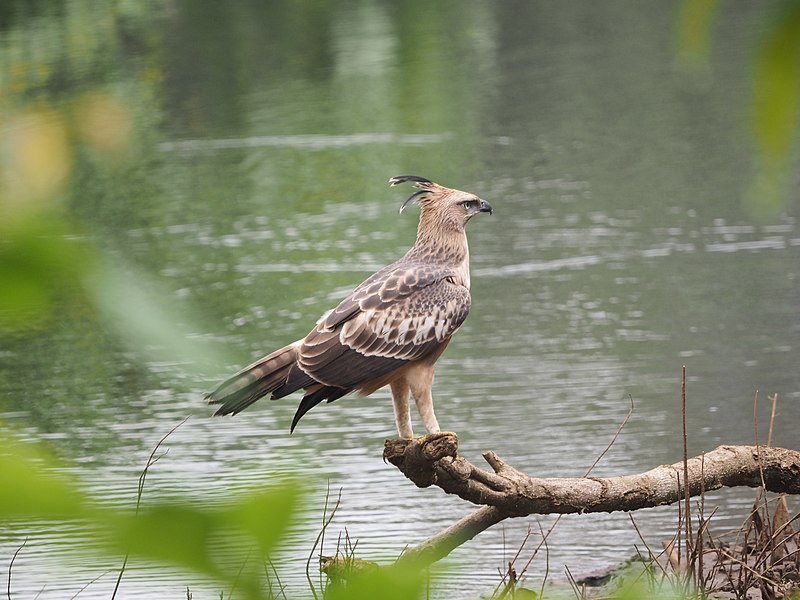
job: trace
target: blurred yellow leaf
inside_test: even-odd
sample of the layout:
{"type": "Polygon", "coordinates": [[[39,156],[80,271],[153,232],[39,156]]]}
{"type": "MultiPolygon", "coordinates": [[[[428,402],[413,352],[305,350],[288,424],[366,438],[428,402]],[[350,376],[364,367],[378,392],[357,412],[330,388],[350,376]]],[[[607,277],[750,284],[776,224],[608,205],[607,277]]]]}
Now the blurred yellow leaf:
{"type": "Polygon", "coordinates": [[[708,60],[709,34],[714,21],[713,16],[719,0],[683,0],[680,9],[677,30],[678,42],[677,42],[679,65],[688,70],[696,70],[701,67],[706,70],[708,60]]]}
{"type": "Polygon", "coordinates": [[[47,109],[31,109],[21,114],[12,116],[3,128],[2,151],[2,174],[0,185],[3,189],[2,196],[5,202],[29,204],[48,200],[63,190],[68,180],[72,165],[72,156],[67,127],[62,116],[57,112],[47,109]]]}
{"type": "Polygon", "coordinates": [[[752,125],[759,156],[759,170],[745,198],[745,206],[752,215],[758,218],[771,218],[780,213],[786,203],[792,179],[789,167],[792,145],[797,133],[798,115],[800,108],[800,1],[795,0],[788,3],[782,16],[769,31],[757,60],[754,85],[752,125]]]}
{"type": "Polygon", "coordinates": [[[87,94],[79,99],[75,107],[74,116],[77,129],[82,139],[95,151],[99,153],[118,153],[128,147],[132,139],[133,125],[129,109],[121,99],[110,93],[97,91],[87,94]]]}
{"type": "Polygon", "coordinates": [[[753,115],[753,127],[762,157],[768,168],[782,165],[788,158],[792,142],[795,137],[800,95],[800,2],[795,1],[791,3],[783,16],[769,32],[758,58],[754,86],[753,115]]]}

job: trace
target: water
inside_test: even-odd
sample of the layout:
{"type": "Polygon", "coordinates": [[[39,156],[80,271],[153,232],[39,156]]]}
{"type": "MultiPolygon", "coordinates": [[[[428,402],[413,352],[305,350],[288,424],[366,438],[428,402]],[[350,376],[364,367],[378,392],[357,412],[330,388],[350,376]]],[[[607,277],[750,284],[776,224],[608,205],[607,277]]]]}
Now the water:
{"type": "MultiPolygon", "coordinates": [[[[680,371],[687,367],[689,451],[694,454],[728,443],[754,442],[753,399],[758,390],[760,437],[765,439],[769,393],[780,397],[774,435],[777,445],[800,447],[800,379],[796,352],[800,343],[800,231],[795,188],[782,211],[755,213],[746,200],[755,162],[748,114],[753,52],[771,17],[769,7],[730,2],[718,10],[707,76],[691,80],[674,71],[676,5],[416,4],[412,7],[377,1],[328,5],[238,4],[219,14],[181,1],[166,9],[66,2],[58,8],[14,8],[1,24],[3,86],[19,106],[47,104],[68,115],[90,93],[110,94],[131,126],[125,149],[109,158],[78,147],[63,201],[94,242],[156,283],[193,343],[225,354],[225,361],[201,363],[131,339],[81,297],[61,297],[58,317],[37,333],[8,336],[0,347],[0,417],[26,438],[46,441],[103,503],[132,507],[139,473],[156,441],[187,415],[193,415],[164,444],[170,451],[150,472],[145,499],[184,493],[204,503],[261,481],[293,476],[306,480],[312,492],[275,566],[296,595],[305,591],[305,563],[322,517],[326,486],[342,500],[332,528],[357,540],[361,557],[386,561],[466,514],[471,507],[434,489],[418,490],[381,459],[382,441],[395,434],[389,396],[385,391],[316,408],[288,435],[296,399],[260,403],[233,419],[211,419],[201,394],[241,365],[305,334],[317,318],[371,272],[401,255],[414,239],[415,212],[396,213],[406,193],[385,186],[390,175],[414,173],[481,194],[496,210],[470,223],[473,311],[439,363],[434,394],[440,424],[459,433],[462,454],[478,465],[485,450],[536,476],[581,476],[613,437],[634,399],[634,415],[595,471],[596,476],[638,472],[680,459],[680,371]]],[[[109,598],[119,562],[73,550],[70,525],[0,525],[0,573],[27,536],[13,567],[15,594],[51,598],[109,598]]],[[[549,577],[563,582],[565,564],[577,576],[624,561],[641,543],[626,515],[566,516],[548,541],[549,577]]],[[[456,551],[434,580],[441,597],[474,597],[491,592],[530,526],[534,544],[552,518],[509,520],[456,551]]],[[[134,562],[123,580],[124,597],[184,597],[188,585],[196,598],[218,597],[217,587],[190,574],[134,562]]],[[[637,523],[653,548],[674,532],[677,508],[637,512],[637,523]]],[[[753,499],[749,489],[713,493],[722,527],[740,521],[753,499]]],[[[537,579],[547,568],[541,555],[530,568],[537,579]]]]}

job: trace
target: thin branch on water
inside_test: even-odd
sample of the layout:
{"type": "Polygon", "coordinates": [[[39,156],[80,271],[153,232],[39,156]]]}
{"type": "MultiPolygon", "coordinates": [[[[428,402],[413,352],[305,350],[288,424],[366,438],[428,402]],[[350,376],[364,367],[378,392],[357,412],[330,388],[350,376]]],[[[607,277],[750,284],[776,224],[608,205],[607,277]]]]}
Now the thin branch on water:
{"type": "Polygon", "coordinates": [[[282,582],[273,561],[268,557],[266,557],[265,568],[265,572],[269,587],[268,592],[270,598],[275,598],[276,594],[273,593],[272,578],[269,573],[269,569],[271,568],[278,587],[278,594],[286,600],[288,600],[285,591],[285,586],[282,582]]]}
{"type": "Polygon", "coordinates": [[[664,567],[658,559],[668,551],[665,547],[657,556],[652,550],[645,539],[641,531],[635,521],[632,514],[628,513],[628,516],[635,531],[647,550],[650,560],[650,564],[657,564],[665,576],[667,573],[664,567]]]}
{"type": "MultiPolygon", "coordinates": [[[[506,554],[507,550],[506,533],[505,526],[501,527],[503,563],[507,565],[511,565],[512,561],[508,560],[506,554]]],[[[504,571],[498,567],[497,570],[500,580],[491,597],[494,598],[497,592],[505,582],[506,576],[508,573],[508,568],[504,571]]],[[[526,536],[526,537],[518,548],[515,556],[519,555],[528,537],[532,533],[529,525],[526,536]]]]}
{"type": "Polygon", "coordinates": [[[778,398],[778,394],[776,393],[771,397],[767,397],[772,400],[772,403],[770,421],[768,433],[767,446],[773,446],[773,438],[774,424],[776,415],[776,411],[778,398]]]}
{"type": "Polygon", "coordinates": [[[620,434],[631,418],[635,409],[635,405],[633,397],[629,393],[630,406],[629,410],[617,429],[611,440],[604,450],[600,453],[584,475],[584,477],[588,477],[600,461],[616,442],[620,434]]]}
{"type": "MultiPolygon", "coordinates": [[[[690,562],[690,557],[692,553],[692,533],[691,510],[691,496],[689,484],[688,453],[687,419],[686,384],[686,366],[683,364],[681,375],[681,412],[682,426],[684,493],[684,503],[685,553],[687,561],[690,562]]],[[[691,569],[686,570],[687,585],[690,585],[694,575],[691,569]]],[[[678,549],[680,562],[680,543],[678,549]]]]}
{"type": "Polygon", "coordinates": [[[521,554],[523,549],[529,540],[533,533],[533,532],[529,524],[524,538],[513,558],[511,559],[510,564],[515,564],[521,554]]]}
{"type": "Polygon", "coordinates": [[[11,600],[11,593],[12,571],[13,565],[18,555],[21,551],[26,545],[28,541],[29,537],[26,537],[22,544],[17,548],[12,557],[8,567],[7,595],[8,600],[11,600]]]}
{"type": "Polygon", "coordinates": [[[233,597],[233,593],[237,587],[243,571],[250,559],[251,551],[247,551],[249,552],[240,566],[235,578],[228,593],[228,600],[231,600],[233,597]]]}
{"type": "Polygon", "coordinates": [[[576,596],[576,600],[583,600],[585,597],[585,584],[581,584],[583,588],[579,588],[577,583],[575,579],[568,566],[565,564],[565,570],[567,577],[568,582],[576,596]]]}
{"type": "Polygon", "coordinates": [[[76,598],[84,591],[90,586],[106,575],[112,571],[110,569],[99,575],[87,583],[79,590],[72,596],[71,595],[70,600],[74,600],[76,598]]]}
{"type": "MultiPolygon", "coordinates": [[[[510,592],[518,579],[515,571],[513,567],[525,547],[533,532],[529,524],[525,536],[519,545],[516,552],[512,558],[506,562],[508,567],[502,573],[499,568],[498,571],[502,578],[490,597],[494,599],[501,600],[510,592]]],[[[503,539],[505,547],[505,529],[503,539]]]]}
{"type": "MultiPolygon", "coordinates": [[[[618,427],[607,446],[599,453],[592,464],[585,473],[583,477],[588,477],[594,469],[614,445],[635,411],[635,403],[633,397],[629,393],[630,407],[626,415],[618,427]]],[[[561,519],[563,515],[559,514],[545,533],[539,524],[539,526],[542,537],[532,554],[518,575],[521,580],[544,544],[547,552],[547,540],[561,519]]],[[[521,553],[531,534],[530,526],[526,536],[513,559],[509,564],[513,565],[521,553]]],[[[495,590],[493,596],[497,593],[500,588],[505,582],[505,574],[503,574],[501,581],[495,590]]],[[[501,599],[506,590],[500,595],[501,599]]]]}
{"type": "MultiPolygon", "coordinates": [[[[318,546],[320,549],[320,560],[326,531],[333,519],[340,505],[341,501],[342,489],[340,488],[338,494],[337,499],[329,515],[328,514],[328,507],[330,495],[330,487],[328,483],[323,511],[322,526],[316,538],[308,557],[305,571],[307,580],[313,596],[315,600],[318,600],[317,592],[310,575],[310,565],[315,552],[318,546]]],[[[320,572],[320,578],[323,576],[320,572]]]]}
{"type": "MultiPolygon", "coordinates": [[[[137,495],[134,515],[138,515],[141,503],[147,474],[150,468],[161,458],[168,453],[168,450],[156,457],[156,454],[161,446],[166,440],[171,435],[191,417],[187,416],[168,431],[157,443],[152,450],[144,467],[139,477],[137,491],[137,495]]],[[[129,557],[129,553],[126,552],[111,598],[111,600],[115,599],[128,563],[129,557]]]]}
{"type": "MultiPolygon", "coordinates": [[[[597,456],[595,460],[585,473],[583,477],[588,477],[600,461],[616,442],[619,436],[631,418],[635,409],[635,404],[632,395],[629,395],[630,405],[628,412],[618,427],[605,449],[597,456]]],[[[542,539],[540,543],[536,548],[534,553],[525,565],[520,575],[521,577],[525,573],[543,544],[546,545],[547,540],[554,529],[559,522],[563,515],[558,515],[555,520],[546,533],[543,533],[542,539]]]]}
{"type": "MultiPolygon", "coordinates": [[[[539,598],[543,597],[544,593],[544,589],[549,575],[550,567],[549,545],[547,544],[546,539],[543,535],[543,541],[545,549],[545,572],[542,581],[540,589],[539,598]]],[[[540,532],[543,534],[543,532],[540,524],[540,532]]]]}

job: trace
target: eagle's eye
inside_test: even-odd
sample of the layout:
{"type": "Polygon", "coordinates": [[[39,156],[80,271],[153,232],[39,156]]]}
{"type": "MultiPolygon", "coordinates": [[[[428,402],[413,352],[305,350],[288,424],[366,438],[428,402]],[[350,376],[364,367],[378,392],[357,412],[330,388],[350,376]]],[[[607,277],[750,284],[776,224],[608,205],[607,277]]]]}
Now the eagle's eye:
{"type": "Polygon", "coordinates": [[[475,200],[468,200],[461,202],[461,204],[465,210],[469,211],[476,210],[478,209],[479,205],[479,203],[475,200]]]}

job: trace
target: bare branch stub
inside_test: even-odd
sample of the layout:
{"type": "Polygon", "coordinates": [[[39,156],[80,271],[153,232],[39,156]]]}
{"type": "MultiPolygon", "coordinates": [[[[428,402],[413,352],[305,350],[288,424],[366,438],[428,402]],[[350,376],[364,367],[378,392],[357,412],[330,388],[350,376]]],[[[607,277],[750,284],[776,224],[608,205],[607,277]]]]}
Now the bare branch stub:
{"type": "MultiPolygon", "coordinates": [[[[419,487],[438,486],[447,493],[454,494],[477,505],[495,506],[507,516],[523,516],[537,514],[629,511],[673,503],[685,497],[683,482],[684,462],[659,466],[644,473],[612,477],[534,478],[503,462],[494,452],[485,452],[484,457],[494,472],[482,470],[457,454],[458,444],[457,436],[452,433],[438,433],[410,440],[402,439],[386,440],[383,458],[394,465],[419,487]]],[[[764,479],[767,491],[800,494],[800,451],[760,446],[721,446],[703,455],[688,459],[686,466],[689,496],[725,487],[745,486],[759,487],[764,479]]]]}

